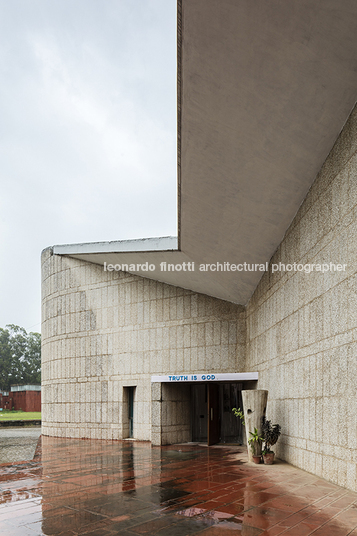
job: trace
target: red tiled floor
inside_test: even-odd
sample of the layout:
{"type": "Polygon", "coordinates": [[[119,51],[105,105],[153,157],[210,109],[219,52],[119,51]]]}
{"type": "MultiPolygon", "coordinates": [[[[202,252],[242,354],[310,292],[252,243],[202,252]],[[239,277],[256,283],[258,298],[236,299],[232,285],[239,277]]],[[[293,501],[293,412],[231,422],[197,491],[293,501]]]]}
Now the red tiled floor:
{"type": "Polygon", "coordinates": [[[340,522],[345,525],[351,529],[353,529],[357,527],[357,510],[354,506],[337,514],[334,518],[335,522],[340,522]]]}
{"type": "Polygon", "coordinates": [[[287,528],[292,527],[303,521],[307,518],[308,518],[317,511],[312,507],[307,507],[294,514],[293,514],[278,524],[281,526],[287,528]]]}
{"type": "Polygon", "coordinates": [[[236,534],[240,533],[241,536],[260,536],[261,534],[260,530],[253,527],[245,526],[240,525],[242,524],[236,524],[230,521],[226,521],[221,523],[220,525],[216,525],[209,528],[200,533],[203,536],[232,536],[235,532],[236,534]]]}
{"type": "Polygon", "coordinates": [[[217,447],[210,448],[191,445],[156,447],[144,442],[72,440],[44,437],[42,441],[42,455],[29,462],[0,466],[0,533],[9,536],[68,536],[83,535],[92,536],[133,535],[182,536],[194,534],[209,536],[223,536],[235,533],[245,536],[357,536],[357,495],[281,462],[269,466],[249,464],[243,448],[217,447]]]}
{"type": "Polygon", "coordinates": [[[318,524],[311,522],[308,521],[310,520],[304,520],[294,526],[293,526],[289,528],[282,534],[286,534],[290,536],[306,536],[312,534],[319,526],[318,524]]]}
{"type": "Polygon", "coordinates": [[[253,506],[258,506],[269,502],[277,496],[271,493],[265,492],[251,492],[250,490],[244,492],[241,499],[238,499],[238,502],[241,502],[246,510],[253,506]]]}
{"type": "Polygon", "coordinates": [[[286,529],[284,528],[279,525],[276,525],[266,530],[261,533],[260,536],[278,536],[285,533],[286,529]]]}
{"type": "Polygon", "coordinates": [[[331,502],[331,506],[340,508],[347,507],[353,505],[357,512],[356,506],[357,506],[356,502],[356,498],[354,494],[346,494],[346,495],[331,502]]]}
{"type": "Polygon", "coordinates": [[[290,515],[288,511],[279,510],[276,508],[256,507],[251,509],[244,513],[244,523],[248,525],[263,529],[265,530],[277,524],[284,519],[285,519],[290,515]]]}
{"type": "Polygon", "coordinates": [[[324,525],[316,530],[313,534],[315,535],[313,536],[346,536],[350,534],[351,530],[345,526],[341,525],[336,522],[332,521],[330,521],[324,525]]]}
{"type": "Polygon", "coordinates": [[[245,507],[241,504],[236,502],[237,503],[226,504],[219,508],[219,511],[230,514],[235,516],[243,512],[244,508],[245,507]]]}
{"type": "Polygon", "coordinates": [[[265,506],[268,508],[275,508],[279,510],[284,510],[291,512],[297,512],[308,506],[311,502],[307,499],[303,499],[300,497],[292,496],[294,495],[291,494],[279,496],[265,502],[265,506]]]}

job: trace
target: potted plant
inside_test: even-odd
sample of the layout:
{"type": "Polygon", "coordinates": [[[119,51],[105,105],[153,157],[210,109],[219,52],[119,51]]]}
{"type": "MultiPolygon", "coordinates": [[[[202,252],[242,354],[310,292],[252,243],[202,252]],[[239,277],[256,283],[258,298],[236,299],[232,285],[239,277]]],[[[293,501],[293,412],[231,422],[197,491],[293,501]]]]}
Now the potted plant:
{"type": "Polygon", "coordinates": [[[270,447],[274,445],[277,441],[281,433],[281,426],[278,424],[272,425],[271,421],[267,420],[264,417],[262,427],[262,434],[264,443],[264,447],[262,453],[264,464],[271,465],[274,461],[274,453],[270,447]]]}
{"type": "Polygon", "coordinates": [[[253,462],[257,464],[259,464],[261,460],[261,452],[262,442],[264,438],[260,436],[257,428],[254,428],[254,432],[249,432],[250,436],[251,436],[248,442],[251,448],[253,456],[253,462]]]}

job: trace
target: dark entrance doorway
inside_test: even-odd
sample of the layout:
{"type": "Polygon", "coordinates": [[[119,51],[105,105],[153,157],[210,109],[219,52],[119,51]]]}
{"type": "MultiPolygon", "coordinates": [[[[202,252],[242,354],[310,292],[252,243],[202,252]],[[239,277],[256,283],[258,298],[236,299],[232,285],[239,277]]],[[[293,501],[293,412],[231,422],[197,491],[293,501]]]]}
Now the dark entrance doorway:
{"type": "Polygon", "coordinates": [[[213,383],[197,384],[192,385],[192,440],[199,442],[207,442],[208,446],[218,443],[226,443],[243,444],[243,427],[240,420],[235,417],[232,411],[233,407],[242,407],[242,383],[230,383],[217,382],[213,383]]]}
{"type": "Polygon", "coordinates": [[[136,386],[124,386],[123,389],[123,400],[122,411],[123,433],[123,438],[134,438],[134,414],[135,396],[136,386]]]}
{"type": "Polygon", "coordinates": [[[220,440],[220,418],[219,411],[220,407],[219,400],[219,388],[218,384],[208,384],[208,429],[207,433],[208,435],[207,442],[208,446],[218,443],[220,440]]]}
{"type": "Polygon", "coordinates": [[[135,387],[128,387],[128,413],[129,429],[129,433],[128,437],[133,439],[133,435],[134,415],[134,395],[135,387]]]}

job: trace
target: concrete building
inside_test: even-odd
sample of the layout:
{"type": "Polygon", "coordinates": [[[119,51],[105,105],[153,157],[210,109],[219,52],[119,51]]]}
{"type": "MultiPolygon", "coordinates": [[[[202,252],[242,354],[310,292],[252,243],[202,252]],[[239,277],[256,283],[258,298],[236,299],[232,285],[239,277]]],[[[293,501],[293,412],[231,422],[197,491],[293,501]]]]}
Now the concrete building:
{"type": "Polygon", "coordinates": [[[357,286],[357,112],[354,108],[357,95],[357,4],[352,0],[283,1],[277,0],[183,0],[178,3],[178,131],[179,218],[178,237],[48,247],[42,254],[43,284],[43,372],[42,423],[44,435],[106,439],[137,438],[161,444],[194,440],[240,442],[243,434],[230,409],[240,404],[241,388],[257,388],[269,390],[267,416],[283,427],[276,453],[282,459],[352,490],[357,490],[357,286]]]}

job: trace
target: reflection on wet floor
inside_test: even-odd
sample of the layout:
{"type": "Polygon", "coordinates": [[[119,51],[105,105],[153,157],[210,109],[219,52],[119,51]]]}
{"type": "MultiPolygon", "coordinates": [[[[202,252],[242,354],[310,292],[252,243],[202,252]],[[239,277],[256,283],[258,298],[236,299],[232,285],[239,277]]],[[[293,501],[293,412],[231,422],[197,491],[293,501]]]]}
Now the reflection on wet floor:
{"type": "Polygon", "coordinates": [[[195,534],[210,535],[275,536],[279,535],[304,536],[311,534],[315,536],[357,536],[357,494],[351,492],[283,463],[268,466],[248,464],[244,448],[212,447],[208,448],[195,445],[181,445],[153,448],[150,443],[130,441],[123,442],[64,439],[43,437],[33,461],[8,465],[0,465],[0,533],[8,536],[47,535],[75,536],[85,534],[90,536],[154,534],[169,536],[181,536],[195,534]]]}

